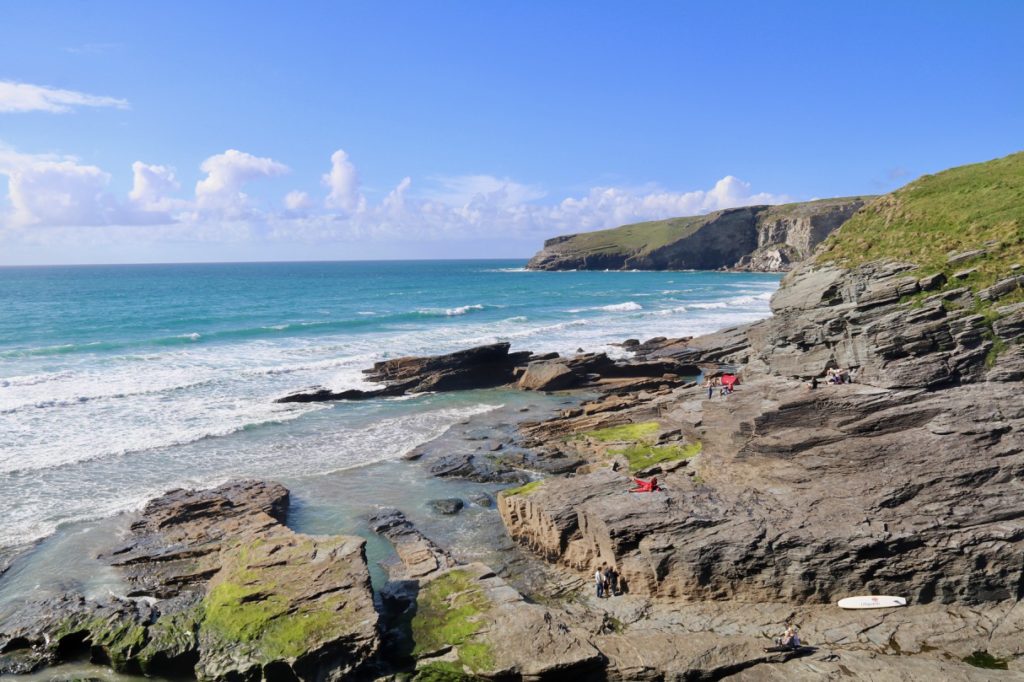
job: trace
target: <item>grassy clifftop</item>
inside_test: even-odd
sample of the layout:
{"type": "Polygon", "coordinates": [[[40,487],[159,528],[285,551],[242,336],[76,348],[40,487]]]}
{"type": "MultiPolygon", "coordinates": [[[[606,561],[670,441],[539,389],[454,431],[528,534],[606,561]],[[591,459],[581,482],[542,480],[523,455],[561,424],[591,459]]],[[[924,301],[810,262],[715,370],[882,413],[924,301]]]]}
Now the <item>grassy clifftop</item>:
{"type": "Polygon", "coordinates": [[[926,175],[891,193],[880,197],[863,208],[822,244],[816,256],[819,262],[833,261],[850,266],[883,259],[907,261],[919,264],[923,274],[942,272],[949,276],[966,269],[977,269],[960,282],[976,290],[1007,276],[1014,264],[1024,263],[1024,151],[995,160],[953,168],[933,175],[926,175]],[[955,256],[975,250],[985,250],[970,259],[955,256]]]}
{"type": "MultiPolygon", "coordinates": [[[[704,215],[674,218],[630,224],[608,229],[568,236],[576,250],[596,253],[613,251],[617,252],[648,253],[693,234],[701,227],[720,217],[725,211],[718,211],[704,215]]],[[[832,206],[838,206],[860,197],[843,197],[768,206],[753,207],[762,221],[809,216],[832,206]]]]}
{"type": "Polygon", "coordinates": [[[704,215],[674,218],[630,224],[614,228],[557,237],[546,241],[543,250],[532,259],[528,267],[539,269],[690,269],[712,269],[732,266],[759,247],[789,245],[802,257],[826,235],[837,227],[865,202],[866,197],[846,197],[772,206],[756,206],[722,210],[704,215]]]}

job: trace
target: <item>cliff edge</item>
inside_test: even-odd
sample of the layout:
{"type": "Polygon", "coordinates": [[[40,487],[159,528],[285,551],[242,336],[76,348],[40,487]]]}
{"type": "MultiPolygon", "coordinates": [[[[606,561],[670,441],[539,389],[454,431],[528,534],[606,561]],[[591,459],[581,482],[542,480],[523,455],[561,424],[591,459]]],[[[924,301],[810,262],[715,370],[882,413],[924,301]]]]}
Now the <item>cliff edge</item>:
{"type": "Polygon", "coordinates": [[[632,224],[610,229],[556,237],[546,241],[543,249],[529,261],[527,268],[536,270],[607,269],[671,270],[736,268],[757,271],[784,271],[811,254],[814,248],[844,223],[872,197],[848,197],[772,206],[766,205],[728,209],[704,215],[632,224]]]}

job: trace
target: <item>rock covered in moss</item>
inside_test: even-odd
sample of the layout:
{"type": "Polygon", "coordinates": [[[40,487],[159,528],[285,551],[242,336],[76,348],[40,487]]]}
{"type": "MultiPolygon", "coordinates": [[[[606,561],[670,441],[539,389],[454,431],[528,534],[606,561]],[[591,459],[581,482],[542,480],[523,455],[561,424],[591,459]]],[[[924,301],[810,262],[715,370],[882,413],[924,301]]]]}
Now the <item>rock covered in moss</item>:
{"type": "Polygon", "coordinates": [[[246,480],[203,491],[174,490],[150,503],[132,526],[126,543],[106,557],[120,568],[132,589],[129,597],[95,601],[74,594],[26,606],[0,624],[0,670],[29,670],[87,652],[93,661],[127,673],[195,675],[202,680],[292,679],[317,680],[342,677],[364,665],[378,650],[377,620],[364,550],[365,540],[348,536],[309,536],[296,533],[284,526],[289,491],[277,484],[246,480]]]}
{"type": "Polygon", "coordinates": [[[558,613],[539,605],[526,602],[520,593],[482,564],[474,563],[439,572],[421,583],[411,624],[414,656],[419,659],[421,668],[442,659],[459,667],[466,673],[489,679],[576,679],[602,667],[602,655],[588,640],[586,634],[569,625],[558,613]],[[524,656],[524,647],[528,647],[529,655],[524,656]]]}
{"type": "Polygon", "coordinates": [[[199,659],[195,670],[202,679],[230,679],[238,674],[267,677],[273,669],[290,669],[301,679],[319,679],[321,671],[330,670],[334,676],[348,674],[375,651],[377,614],[374,608],[362,539],[348,536],[309,537],[281,528],[279,532],[239,541],[223,550],[223,568],[212,578],[202,604],[203,612],[198,631],[199,659]]]}

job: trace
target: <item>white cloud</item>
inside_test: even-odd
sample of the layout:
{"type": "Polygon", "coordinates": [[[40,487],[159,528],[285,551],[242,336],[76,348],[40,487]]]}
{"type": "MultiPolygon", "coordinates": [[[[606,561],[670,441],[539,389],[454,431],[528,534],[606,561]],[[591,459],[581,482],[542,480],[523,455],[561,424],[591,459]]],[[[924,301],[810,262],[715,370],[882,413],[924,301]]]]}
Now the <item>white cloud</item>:
{"type": "Polygon", "coordinates": [[[143,210],[154,211],[165,211],[183,207],[183,202],[167,196],[181,188],[173,169],[165,166],[146,164],[140,161],[132,163],[133,177],[133,185],[128,198],[137,206],[143,210]]]}
{"type": "Polygon", "coordinates": [[[110,215],[116,208],[116,203],[104,192],[111,177],[96,166],[80,164],[75,158],[50,155],[31,155],[18,153],[5,147],[0,149],[0,175],[6,175],[10,212],[4,222],[13,227],[23,227],[33,225],[95,225],[108,223],[110,215]]]}
{"type": "Polygon", "coordinates": [[[426,196],[433,200],[448,204],[461,206],[480,201],[508,206],[514,205],[543,198],[547,193],[538,187],[517,183],[507,178],[503,179],[488,175],[465,175],[463,176],[445,176],[432,178],[437,187],[427,191],[426,196]]]}
{"type": "Polygon", "coordinates": [[[48,87],[10,81],[0,81],[0,113],[40,111],[55,113],[65,113],[77,107],[110,107],[124,109],[130,107],[126,100],[112,97],[92,95],[76,91],[48,87]]]}
{"type": "Polygon", "coordinates": [[[199,211],[213,213],[230,218],[244,218],[249,208],[249,197],[240,190],[248,182],[262,178],[278,176],[288,172],[289,168],[283,164],[266,157],[258,157],[234,149],[230,149],[223,153],[212,156],[202,162],[200,169],[208,175],[196,184],[196,206],[199,211]]]}
{"type": "Polygon", "coordinates": [[[295,190],[287,193],[284,198],[284,204],[288,210],[298,212],[305,211],[312,207],[313,202],[307,192],[295,190]]]}
{"type": "Polygon", "coordinates": [[[283,196],[284,207],[272,211],[242,192],[251,181],[286,174],[288,167],[277,161],[231,149],[208,158],[199,166],[206,175],[196,183],[194,199],[173,198],[180,186],[172,168],[138,161],[132,165],[133,185],[128,195],[119,201],[108,192],[109,173],[70,157],[19,154],[0,145],[0,176],[7,176],[9,210],[0,214],[0,229],[33,227],[70,228],[103,225],[118,227],[109,234],[130,234],[139,239],[237,243],[255,240],[334,243],[381,241],[401,246],[405,241],[487,239],[519,240],[539,245],[544,238],[647,220],[704,213],[730,207],[788,201],[788,196],[754,192],[749,184],[729,174],[707,189],[672,191],[656,187],[596,187],[580,195],[542,202],[545,192],[534,186],[483,174],[430,179],[425,190],[414,191],[411,178],[406,177],[380,201],[370,204],[360,191],[356,168],[342,149],[335,152],[322,182],[330,189],[322,207],[306,191],[294,190],[283,196]]]}
{"type": "Polygon", "coordinates": [[[324,204],[329,208],[340,209],[349,213],[354,213],[365,209],[366,204],[365,199],[359,191],[359,184],[358,175],[354,165],[349,159],[347,153],[340,149],[331,154],[331,170],[322,177],[323,184],[330,189],[324,204]]]}

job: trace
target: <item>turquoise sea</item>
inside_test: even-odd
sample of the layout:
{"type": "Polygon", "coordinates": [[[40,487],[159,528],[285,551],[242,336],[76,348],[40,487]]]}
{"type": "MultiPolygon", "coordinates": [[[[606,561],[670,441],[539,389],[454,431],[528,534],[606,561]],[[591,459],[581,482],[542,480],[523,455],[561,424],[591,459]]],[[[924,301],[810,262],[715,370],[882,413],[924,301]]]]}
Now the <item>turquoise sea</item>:
{"type": "Polygon", "coordinates": [[[207,486],[237,476],[270,477],[316,491],[318,478],[396,458],[460,421],[517,399],[506,391],[486,391],[319,405],[277,405],[272,400],[294,390],[320,384],[336,389],[363,385],[361,371],[379,359],[411,354],[432,354],[508,339],[516,349],[570,353],[578,349],[623,354],[613,343],[629,338],[694,335],[768,316],[768,300],[779,282],[777,275],[697,272],[528,272],[521,261],[419,261],[409,262],[280,263],[0,268],[0,494],[5,510],[0,547],[37,540],[69,522],[99,518],[139,507],[145,500],[175,486],[207,486]]]}

